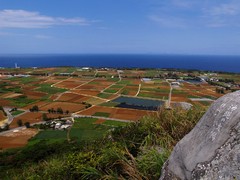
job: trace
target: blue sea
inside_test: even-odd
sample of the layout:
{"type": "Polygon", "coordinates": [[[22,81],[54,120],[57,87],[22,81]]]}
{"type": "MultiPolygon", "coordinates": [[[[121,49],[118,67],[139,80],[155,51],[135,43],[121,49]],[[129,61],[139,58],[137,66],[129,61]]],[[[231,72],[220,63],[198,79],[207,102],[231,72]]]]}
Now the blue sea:
{"type": "Polygon", "coordinates": [[[202,55],[142,55],[138,54],[126,55],[111,54],[103,55],[105,54],[97,55],[98,54],[92,55],[53,55],[38,55],[0,55],[0,67],[14,67],[15,62],[21,67],[49,67],[70,66],[81,67],[85,66],[90,67],[102,67],[125,68],[168,68],[191,69],[205,70],[216,71],[231,72],[240,73],[240,56],[224,56],[202,55]]]}

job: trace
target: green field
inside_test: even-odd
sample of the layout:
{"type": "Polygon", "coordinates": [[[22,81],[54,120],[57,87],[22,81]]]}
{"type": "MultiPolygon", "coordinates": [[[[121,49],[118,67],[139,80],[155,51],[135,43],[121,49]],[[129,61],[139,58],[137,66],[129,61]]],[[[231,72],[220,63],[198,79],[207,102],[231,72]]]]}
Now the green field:
{"type": "Polygon", "coordinates": [[[18,115],[24,112],[25,111],[18,110],[17,111],[13,111],[11,114],[14,116],[18,115]]]}
{"type": "Polygon", "coordinates": [[[98,120],[95,118],[76,118],[73,127],[71,128],[70,135],[71,139],[73,138],[77,138],[78,141],[85,140],[89,140],[98,139],[104,136],[104,134],[112,127],[102,125],[100,124],[93,124],[93,123],[98,120]]]}
{"type": "Polygon", "coordinates": [[[42,84],[38,85],[41,86],[36,90],[43,92],[45,92],[49,94],[54,94],[63,92],[67,91],[67,90],[59,88],[53,87],[51,87],[51,84],[42,84]]]}
{"type": "Polygon", "coordinates": [[[118,89],[113,89],[110,88],[105,90],[103,91],[109,93],[114,93],[118,92],[118,89]]]}
{"type": "Polygon", "coordinates": [[[27,84],[33,82],[38,81],[38,79],[32,76],[28,76],[30,77],[13,77],[9,79],[12,81],[19,81],[23,84],[27,84]]]}
{"type": "Polygon", "coordinates": [[[103,103],[99,106],[113,107],[117,106],[119,103],[110,101],[108,102],[103,103]]]}
{"type": "Polygon", "coordinates": [[[94,116],[107,117],[109,117],[110,114],[109,113],[101,112],[97,112],[94,114],[92,115],[94,116]]]}
{"type": "Polygon", "coordinates": [[[112,94],[102,93],[101,93],[97,95],[98,97],[103,98],[110,98],[108,97],[112,96],[112,94]]]}
{"type": "Polygon", "coordinates": [[[45,131],[40,131],[35,137],[30,140],[29,145],[36,143],[44,139],[49,141],[50,143],[58,141],[63,141],[67,140],[67,131],[59,130],[43,130],[45,131]]]}
{"type": "Polygon", "coordinates": [[[37,100],[29,99],[25,96],[20,96],[22,97],[14,98],[15,99],[12,98],[7,100],[10,100],[13,106],[19,107],[23,107],[35,102],[37,100]]]}

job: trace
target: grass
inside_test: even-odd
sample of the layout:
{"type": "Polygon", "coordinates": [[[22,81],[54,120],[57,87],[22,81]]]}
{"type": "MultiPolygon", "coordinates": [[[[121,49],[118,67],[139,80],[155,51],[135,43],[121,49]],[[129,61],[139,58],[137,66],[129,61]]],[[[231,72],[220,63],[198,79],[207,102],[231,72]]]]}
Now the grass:
{"type": "Polygon", "coordinates": [[[11,114],[14,116],[18,115],[26,111],[16,110],[18,111],[13,111],[11,114]]]}
{"type": "Polygon", "coordinates": [[[111,88],[116,88],[120,89],[124,87],[125,86],[119,85],[112,85],[111,88]]]}
{"type": "Polygon", "coordinates": [[[110,101],[108,102],[103,103],[99,106],[113,107],[117,106],[119,103],[110,101]]]}
{"type": "Polygon", "coordinates": [[[102,124],[105,125],[113,126],[117,127],[121,126],[125,126],[130,123],[125,122],[117,121],[115,121],[107,120],[102,124]]]}
{"type": "Polygon", "coordinates": [[[198,101],[199,103],[205,106],[210,106],[212,103],[213,102],[205,101],[198,101]]]}
{"type": "Polygon", "coordinates": [[[125,89],[120,93],[123,95],[128,95],[129,91],[130,90],[125,89]]]}
{"type": "Polygon", "coordinates": [[[107,81],[114,82],[120,81],[119,80],[119,78],[107,78],[107,81]]]}
{"type": "Polygon", "coordinates": [[[116,83],[119,85],[124,85],[131,84],[131,81],[129,80],[122,80],[116,83]]]}
{"type": "Polygon", "coordinates": [[[151,98],[162,99],[167,100],[168,98],[168,94],[164,95],[166,96],[161,96],[148,93],[140,92],[138,95],[138,97],[146,97],[151,98]]]}
{"type": "Polygon", "coordinates": [[[94,121],[95,123],[97,119],[95,118],[76,118],[73,126],[71,129],[70,133],[70,137],[74,139],[75,138],[77,138],[78,141],[91,140],[102,138],[106,132],[111,128],[109,127],[98,124],[94,124],[94,121]]]}
{"type": "Polygon", "coordinates": [[[94,114],[92,115],[94,116],[107,117],[111,116],[110,115],[110,113],[101,112],[97,112],[94,114]]]}
{"type": "Polygon", "coordinates": [[[67,139],[67,131],[55,130],[43,130],[45,131],[40,131],[35,137],[31,139],[30,144],[33,144],[40,141],[41,140],[45,140],[43,139],[47,140],[52,143],[58,141],[63,141],[67,139]]]}
{"type": "Polygon", "coordinates": [[[112,123],[119,125],[120,122],[103,122],[107,125],[100,125],[92,124],[98,119],[90,118],[80,118],[76,119],[70,133],[72,140],[69,144],[67,141],[53,145],[42,142],[36,144],[36,145],[13,152],[0,153],[0,176],[4,179],[67,179],[71,180],[76,179],[117,179],[121,176],[121,179],[147,179],[156,180],[160,178],[162,166],[169,156],[171,151],[176,143],[186,135],[195,125],[203,114],[203,110],[199,108],[187,111],[180,109],[166,110],[162,109],[154,116],[148,116],[135,123],[130,123],[123,127],[115,128],[110,131],[107,124],[112,123]],[[9,166],[11,162],[15,165],[9,166]],[[78,140],[83,140],[80,144],[78,140]],[[77,142],[74,137],[78,138],[77,142]]]}
{"type": "Polygon", "coordinates": [[[38,81],[38,79],[34,78],[36,77],[30,76],[28,77],[13,77],[9,79],[12,81],[19,81],[23,84],[28,84],[29,83],[38,81]]]}
{"type": "Polygon", "coordinates": [[[97,95],[98,97],[107,99],[108,98],[111,96],[112,96],[112,94],[102,93],[101,93],[97,95]]]}
{"type": "Polygon", "coordinates": [[[51,84],[42,84],[38,85],[41,86],[36,90],[50,94],[62,93],[63,92],[67,91],[67,90],[59,88],[53,87],[51,87],[51,84]]]}
{"type": "Polygon", "coordinates": [[[10,100],[13,106],[19,107],[23,107],[35,102],[36,102],[36,100],[30,99],[29,99],[25,96],[20,96],[22,97],[7,99],[10,100]]]}
{"type": "Polygon", "coordinates": [[[118,89],[113,89],[109,88],[103,91],[109,93],[114,93],[118,92],[118,89]]]}

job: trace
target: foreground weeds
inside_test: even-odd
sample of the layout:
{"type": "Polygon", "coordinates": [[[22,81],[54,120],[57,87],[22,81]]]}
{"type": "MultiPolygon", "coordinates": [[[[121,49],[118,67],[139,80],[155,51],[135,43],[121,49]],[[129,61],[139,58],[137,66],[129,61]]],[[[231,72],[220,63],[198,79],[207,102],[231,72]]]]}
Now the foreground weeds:
{"type": "Polygon", "coordinates": [[[97,141],[76,143],[78,141],[73,141],[69,143],[65,142],[61,144],[49,144],[45,142],[41,142],[33,147],[28,147],[15,151],[8,151],[0,154],[1,179],[54,179],[100,179],[104,180],[111,179],[158,179],[160,175],[162,166],[169,156],[175,144],[187,134],[196,124],[203,114],[204,109],[192,109],[188,111],[180,109],[166,110],[160,109],[156,116],[148,116],[136,123],[132,123],[124,127],[117,128],[108,133],[104,138],[97,141]],[[37,151],[40,149],[41,153],[37,151]]]}

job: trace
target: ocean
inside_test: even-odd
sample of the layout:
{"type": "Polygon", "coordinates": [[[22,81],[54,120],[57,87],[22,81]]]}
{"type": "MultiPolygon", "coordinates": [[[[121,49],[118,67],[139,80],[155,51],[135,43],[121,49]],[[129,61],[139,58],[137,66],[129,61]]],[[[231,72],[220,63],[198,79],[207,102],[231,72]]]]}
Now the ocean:
{"type": "Polygon", "coordinates": [[[0,67],[14,67],[16,62],[19,67],[27,68],[28,67],[51,67],[68,66],[81,67],[85,66],[90,67],[102,67],[125,68],[168,68],[189,69],[208,70],[212,71],[216,71],[231,72],[240,73],[240,56],[229,56],[197,55],[139,55],[141,54],[133,55],[125,55],[111,54],[103,55],[105,54],[97,55],[69,55],[63,54],[65,55],[0,55],[0,67]]]}

